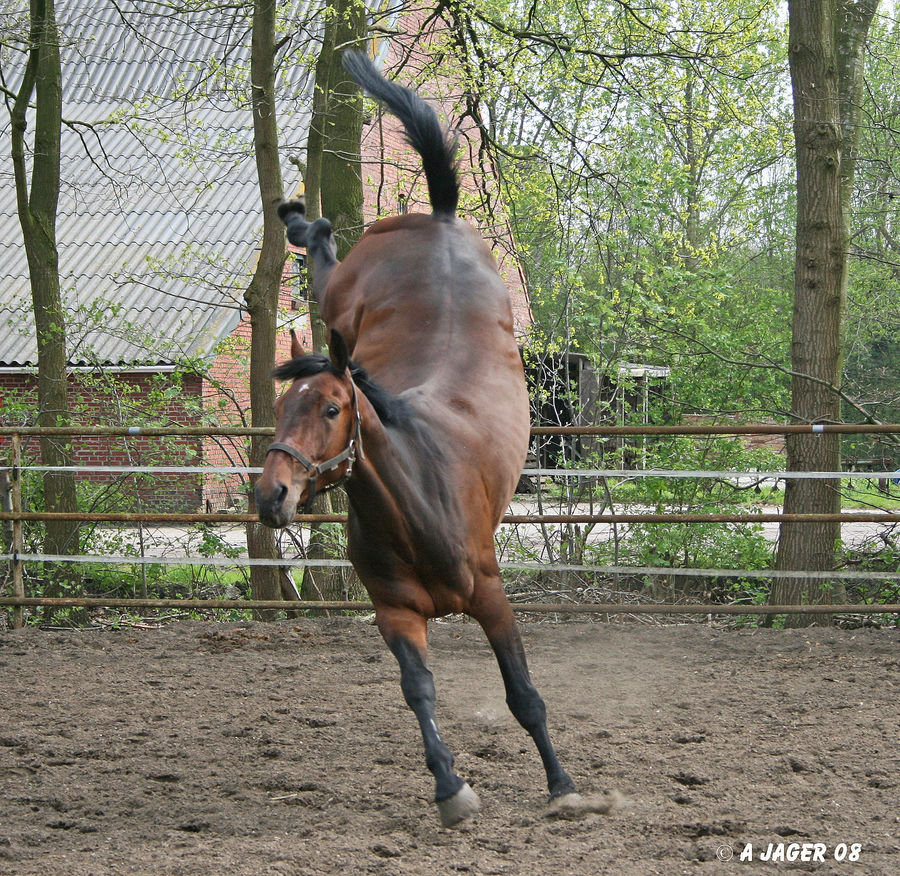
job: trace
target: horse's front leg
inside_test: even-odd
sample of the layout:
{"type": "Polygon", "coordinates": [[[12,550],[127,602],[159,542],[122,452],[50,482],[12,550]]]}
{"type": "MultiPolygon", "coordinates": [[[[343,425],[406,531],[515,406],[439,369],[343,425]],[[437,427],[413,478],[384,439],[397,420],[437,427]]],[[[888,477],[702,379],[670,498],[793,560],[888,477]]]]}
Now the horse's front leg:
{"type": "Polygon", "coordinates": [[[572,795],[577,796],[573,781],[562,766],[551,741],[547,727],[545,703],[531,680],[521,639],[512,609],[503,591],[499,577],[491,578],[486,577],[479,582],[471,613],[483,628],[495,653],[504,683],[507,703],[513,715],[533,739],[545,769],[551,802],[560,801],[572,795]]]}
{"type": "Polygon", "coordinates": [[[450,827],[477,812],[480,807],[478,797],[468,784],[453,771],[454,756],[440,736],[435,718],[435,689],[433,676],[427,665],[427,621],[423,616],[410,610],[378,607],[376,604],[376,619],[383,638],[399,662],[401,674],[401,688],[406,701],[418,720],[424,743],[426,763],[435,780],[435,797],[443,827],[450,827]]]}

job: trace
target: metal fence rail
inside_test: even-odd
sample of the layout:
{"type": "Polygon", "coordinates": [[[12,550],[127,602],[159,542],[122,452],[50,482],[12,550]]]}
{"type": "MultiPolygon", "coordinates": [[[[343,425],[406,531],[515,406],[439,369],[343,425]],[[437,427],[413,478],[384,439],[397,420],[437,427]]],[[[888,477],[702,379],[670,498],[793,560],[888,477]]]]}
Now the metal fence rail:
{"type": "MultiPolygon", "coordinates": [[[[900,512],[866,512],[785,514],[777,512],[714,514],[675,513],[624,513],[570,514],[506,514],[500,522],[510,524],[539,523],[572,523],[576,524],[617,523],[710,523],[853,522],[873,522],[900,523],[900,512]]],[[[41,521],[68,520],[86,522],[149,523],[163,524],[182,523],[245,523],[258,522],[258,516],[249,513],[87,512],[39,512],[12,511],[0,513],[0,521],[41,521]]],[[[294,518],[297,523],[347,522],[347,514],[330,514],[299,514],[294,518]]]]}
{"type": "MultiPolygon", "coordinates": [[[[773,579],[796,579],[866,581],[874,579],[900,581],[900,572],[867,572],[846,569],[797,571],[793,570],[745,570],[737,569],[649,566],[627,566],[521,561],[499,561],[499,569],[511,571],[590,573],[605,576],[734,578],[766,580],[773,579]]],[[[301,557],[269,558],[185,556],[86,555],[22,553],[18,554],[0,554],[0,561],[119,565],[156,565],[234,568],[266,567],[291,568],[353,568],[348,560],[328,558],[316,559],[301,557]]]]}
{"type": "MultiPolygon", "coordinates": [[[[554,477],[638,478],[705,479],[726,480],[740,479],[759,480],[815,479],[865,479],[894,478],[900,480],[900,471],[894,470],[876,471],[797,471],[640,469],[558,468],[526,468],[521,471],[523,475],[554,477]]],[[[18,468],[22,472],[50,472],[132,474],[259,474],[264,470],[260,467],[234,466],[101,465],[85,464],[67,466],[23,465],[18,468]]]]}
{"type": "MultiPolygon", "coordinates": [[[[514,611],[544,614],[627,614],[718,615],[776,615],[796,613],[823,615],[836,614],[879,614],[900,613],[900,604],[836,605],[816,605],[678,604],[638,603],[633,604],[611,603],[529,603],[511,602],[514,611]]],[[[108,598],[28,598],[0,597],[0,606],[37,607],[130,608],[199,610],[203,609],[244,610],[324,610],[369,612],[374,609],[373,603],[363,601],[297,601],[172,599],[108,598]]]]}
{"type": "MultiPolygon", "coordinates": [[[[688,425],[602,426],[531,426],[531,435],[585,435],[589,436],[612,435],[628,436],[675,435],[752,435],[825,434],[900,434],[900,424],[865,423],[860,424],[815,423],[804,424],[688,425]]],[[[274,434],[274,427],[233,427],[229,426],[209,427],[173,426],[67,426],[63,427],[9,426],[0,424],[0,435],[19,435],[25,437],[107,436],[112,437],[209,437],[213,436],[234,437],[263,436],[274,434]]]]}
{"type": "MultiPolygon", "coordinates": [[[[0,557],[12,566],[13,596],[0,596],[0,606],[14,607],[16,625],[21,625],[23,608],[36,606],[210,609],[293,609],[372,610],[370,602],[299,602],[244,600],[138,599],[83,597],[47,598],[24,596],[24,562],[62,562],[237,566],[265,565],[348,566],[343,560],[221,558],[207,557],[55,556],[24,553],[21,524],[32,521],[73,520],[88,522],[155,524],[246,524],[258,521],[255,515],[243,513],[56,513],[23,511],[21,501],[20,477],[23,472],[56,470],[112,473],[171,474],[204,473],[253,475],[261,470],[239,466],[22,466],[21,439],[40,436],[172,437],[263,436],[274,434],[271,428],[221,427],[96,427],[74,426],[53,428],[0,426],[0,435],[12,438],[12,510],[0,511],[0,522],[13,525],[12,552],[0,557]]],[[[718,514],[630,512],[505,515],[504,524],[767,523],[800,522],[900,523],[900,513],[886,511],[796,514],[763,512],[718,514]]],[[[515,603],[515,610],[541,613],[763,615],[798,613],[811,614],[867,614],[900,613],[900,605],[891,603],[866,605],[804,605],[800,606],[579,603],[515,603]]],[[[805,434],[900,434],[899,424],[762,424],[742,426],[657,426],[533,427],[532,435],[729,436],[805,434]]],[[[535,563],[502,563],[502,568],[551,571],[574,571],[608,575],[702,576],[709,577],[900,580],[900,573],[888,572],[869,573],[852,570],[815,571],[708,569],[676,569],[665,567],[628,567],[535,563]]],[[[688,471],[653,469],[537,469],[524,472],[538,476],[620,478],[691,478],[781,480],[806,478],[831,479],[864,478],[868,480],[898,477],[898,472],[780,472],[688,471]]],[[[300,514],[297,523],[346,522],[346,514],[300,514]]]]}

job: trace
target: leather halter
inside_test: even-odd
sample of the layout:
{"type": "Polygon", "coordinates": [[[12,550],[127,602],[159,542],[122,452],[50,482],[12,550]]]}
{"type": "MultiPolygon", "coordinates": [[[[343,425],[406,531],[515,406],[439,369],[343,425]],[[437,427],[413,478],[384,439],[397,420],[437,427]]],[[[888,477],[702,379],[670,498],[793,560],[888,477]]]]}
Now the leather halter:
{"type": "Polygon", "coordinates": [[[365,459],[362,445],[361,430],[361,420],[355,383],[350,379],[353,392],[353,408],[355,416],[355,423],[352,435],[346,448],[334,457],[316,464],[291,445],[283,442],[272,442],[266,451],[266,455],[275,450],[284,452],[302,464],[309,474],[308,496],[303,508],[304,513],[309,513],[314,499],[317,494],[316,484],[319,476],[336,468],[344,462],[348,461],[348,466],[342,477],[318,492],[325,493],[344,483],[351,475],[353,465],[357,458],[365,459]]]}

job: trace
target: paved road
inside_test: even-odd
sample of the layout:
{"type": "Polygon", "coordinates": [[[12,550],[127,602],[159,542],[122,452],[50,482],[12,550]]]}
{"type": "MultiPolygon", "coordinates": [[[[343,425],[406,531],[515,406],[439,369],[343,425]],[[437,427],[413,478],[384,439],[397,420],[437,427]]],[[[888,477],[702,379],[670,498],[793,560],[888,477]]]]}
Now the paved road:
{"type": "MultiPolygon", "coordinates": [[[[205,551],[211,547],[209,534],[204,535],[188,527],[168,526],[147,526],[143,534],[143,555],[148,556],[175,557],[196,557],[201,555],[201,543],[206,539],[205,551]]],[[[842,525],[842,537],[846,545],[858,548],[873,542],[881,550],[885,545],[884,538],[892,535],[895,543],[900,535],[900,524],[846,523],[842,525]]],[[[244,527],[236,524],[221,524],[212,530],[213,536],[221,541],[222,549],[211,551],[211,555],[223,555],[225,546],[246,557],[246,541],[244,527]]],[[[125,542],[139,550],[139,538],[137,530],[110,529],[103,532],[110,543],[102,552],[93,547],[90,553],[123,554],[125,542]]],[[[539,524],[518,524],[517,538],[538,546],[544,538],[539,524]]],[[[557,505],[544,504],[543,511],[547,514],[571,513],[576,514],[602,513],[600,508],[583,505],[561,507],[557,505]]],[[[615,537],[613,524],[594,524],[588,537],[593,543],[602,543],[615,537]]],[[[511,505],[510,512],[517,515],[537,513],[536,502],[517,502],[511,505]]],[[[779,527],[778,523],[762,523],[764,536],[774,543],[777,539],[779,527]]],[[[627,538],[628,524],[618,525],[619,538],[627,538]]],[[[631,506],[616,510],[637,513],[642,509],[631,506]]],[[[513,527],[505,524],[501,529],[501,537],[513,527]]],[[[769,513],[777,513],[779,509],[773,507],[763,509],[769,513]]],[[[286,541],[286,553],[290,553],[290,542],[286,541]]]]}
{"type": "MultiPolygon", "coordinates": [[[[849,546],[858,547],[874,540],[881,547],[885,546],[881,536],[893,534],[895,541],[900,533],[900,524],[863,523],[843,523],[841,529],[843,542],[849,546]]],[[[580,504],[569,506],[551,505],[547,502],[543,506],[543,514],[592,514],[608,513],[606,509],[586,504],[580,504]]],[[[599,542],[612,540],[615,527],[611,524],[595,524],[591,534],[592,540],[599,542]]],[[[511,505],[510,512],[518,515],[523,514],[536,513],[535,502],[515,502],[511,505]]],[[[760,524],[765,537],[773,543],[777,541],[779,533],[779,523],[774,522],[760,524]]],[[[647,507],[629,506],[616,506],[616,511],[623,513],[632,513],[650,512],[655,510],[647,507]]],[[[780,513],[781,508],[774,506],[767,506],[758,510],[768,514],[780,513]]],[[[620,537],[627,536],[628,524],[620,524],[617,529],[620,537]]],[[[525,525],[526,529],[538,530],[537,525],[525,525]]],[[[653,524],[663,526],[666,524],[653,524]]]]}

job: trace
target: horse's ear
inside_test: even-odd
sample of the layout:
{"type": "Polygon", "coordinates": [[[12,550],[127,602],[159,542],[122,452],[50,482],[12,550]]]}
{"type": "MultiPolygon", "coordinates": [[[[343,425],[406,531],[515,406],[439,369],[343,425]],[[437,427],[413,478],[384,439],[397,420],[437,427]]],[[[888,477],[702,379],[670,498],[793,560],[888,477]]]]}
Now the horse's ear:
{"type": "Polygon", "coordinates": [[[305,356],[306,354],[302,346],[294,329],[290,329],[291,343],[291,357],[294,359],[305,356]]]}
{"type": "Polygon", "coordinates": [[[346,343],[341,333],[332,328],[330,335],[329,344],[329,352],[332,363],[338,371],[342,373],[348,368],[350,361],[350,357],[346,343]]]}

